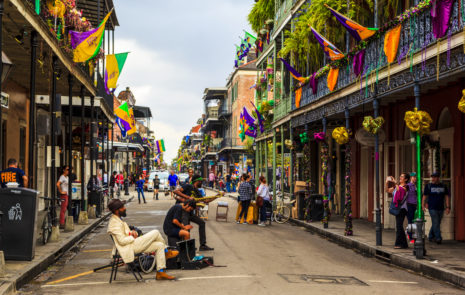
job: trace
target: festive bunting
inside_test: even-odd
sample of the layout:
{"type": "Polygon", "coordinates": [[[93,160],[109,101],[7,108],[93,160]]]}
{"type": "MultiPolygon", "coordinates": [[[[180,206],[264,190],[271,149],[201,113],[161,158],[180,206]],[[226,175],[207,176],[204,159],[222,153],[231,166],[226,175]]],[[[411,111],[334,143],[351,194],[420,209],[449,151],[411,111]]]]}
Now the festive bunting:
{"type": "Polygon", "coordinates": [[[118,121],[117,122],[120,127],[121,130],[125,129],[125,133],[131,129],[130,120],[131,120],[127,102],[122,103],[117,109],[115,109],[114,113],[118,121]]]}
{"type": "Polygon", "coordinates": [[[339,68],[331,68],[329,73],[328,74],[327,81],[327,85],[330,91],[333,91],[337,83],[338,76],[339,72],[339,68]]]}
{"type": "Polygon", "coordinates": [[[317,132],[315,133],[314,134],[314,138],[316,142],[323,142],[325,140],[325,136],[326,136],[324,132],[317,132]]]}
{"type": "Polygon", "coordinates": [[[113,8],[105,17],[101,23],[98,28],[85,32],[70,31],[71,45],[74,50],[73,53],[73,62],[85,62],[90,59],[96,56],[100,49],[103,40],[105,29],[105,25],[108,19],[113,11],[113,8]]]}
{"type": "Polygon", "coordinates": [[[392,63],[395,59],[398,50],[398,46],[400,38],[401,28],[401,24],[397,25],[397,26],[390,30],[385,34],[384,45],[384,52],[387,58],[388,63],[392,63]]]}
{"type": "Polygon", "coordinates": [[[254,109],[254,111],[257,117],[258,125],[260,129],[260,132],[263,133],[264,131],[264,119],[262,115],[259,111],[258,109],[252,101],[250,99],[250,102],[252,105],[254,109]]]}
{"type": "Polygon", "coordinates": [[[108,55],[106,57],[105,82],[107,89],[115,89],[117,86],[117,82],[122,70],[128,55],[128,52],[124,53],[123,53],[108,55]]]}
{"type": "Polygon", "coordinates": [[[342,25],[346,28],[349,33],[358,41],[364,40],[374,35],[378,29],[374,28],[369,28],[362,26],[356,22],[351,20],[333,9],[326,4],[325,5],[342,25]]]}
{"type": "Polygon", "coordinates": [[[340,59],[344,57],[344,54],[333,44],[326,39],[320,34],[312,27],[311,26],[311,30],[320,45],[327,56],[332,60],[336,60],[340,59]]]}
{"type": "Polygon", "coordinates": [[[129,114],[129,120],[130,128],[127,132],[128,136],[129,135],[133,134],[137,132],[136,125],[135,116],[134,118],[133,108],[130,108],[128,112],[129,114]]]}
{"type": "Polygon", "coordinates": [[[346,144],[349,140],[349,134],[346,128],[344,127],[338,127],[334,129],[332,134],[333,140],[334,138],[336,142],[341,145],[346,144]]]}
{"type": "Polygon", "coordinates": [[[257,132],[254,118],[249,114],[248,110],[244,107],[243,106],[242,117],[242,123],[244,127],[244,131],[245,135],[255,138],[256,138],[257,134],[257,132]]]}
{"type": "Polygon", "coordinates": [[[156,146],[157,148],[158,154],[162,153],[166,151],[164,143],[164,141],[162,138],[161,140],[157,140],[156,142],[156,146]]]}
{"type": "Polygon", "coordinates": [[[300,87],[295,90],[295,104],[296,108],[299,108],[300,107],[300,103],[302,95],[302,87],[300,87]]]}
{"type": "Polygon", "coordinates": [[[290,73],[292,77],[302,83],[305,83],[306,79],[299,73],[288,63],[282,58],[280,58],[280,59],[284,65],[290,73]]]}
{"type": "Polygon", "coordinates": [[[428,134],[430,131],[430,126],[433,121],[428,113],[424,111],[419,111],[415,107],[413,111],[406,111],[404,119],[408,128],[413,132],[419,132],[421,136],[422,135],[428,134]]]}
{"type": "MultiPolygon", "coordinates": [[[[124,139],[127,135],[127,131],[130,127],[125,127],[127,126],[123,125],[122,120],[118,117],[116,117],[116,120],[115,120],[118,127],[120,128],[122,136],[124,139]]],[[[129,124],[127,125],[129,126],[129,124]]]]}
{"type": "Polygon", "coordinates": [[[452,10],[452,6],[455,0],[437,0],[433,2],[431,9],[432,24],[433,30],[433,34],[436,39],[442,38],[445,34],[449,26],[450,17],[452,10]]]}

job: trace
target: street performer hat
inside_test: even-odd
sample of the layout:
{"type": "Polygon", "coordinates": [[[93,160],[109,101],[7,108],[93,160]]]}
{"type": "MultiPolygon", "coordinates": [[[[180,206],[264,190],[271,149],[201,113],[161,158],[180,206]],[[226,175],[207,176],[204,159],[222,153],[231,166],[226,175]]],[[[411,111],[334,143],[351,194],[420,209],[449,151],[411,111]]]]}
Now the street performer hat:
{"type": "Polygon", "coordinates": [[[112,199],[108,204],[108,209],[112,212],[114,212],[119,209],[123,207],[126,203],[126,201],[122,201],[118,199],[112,199]]]}
{"type": "Polygon", "coordinates": [[[191,184],[193,184],[198,181],[203,181],[203,178],[199,175],[193,175],[191,184]]]}

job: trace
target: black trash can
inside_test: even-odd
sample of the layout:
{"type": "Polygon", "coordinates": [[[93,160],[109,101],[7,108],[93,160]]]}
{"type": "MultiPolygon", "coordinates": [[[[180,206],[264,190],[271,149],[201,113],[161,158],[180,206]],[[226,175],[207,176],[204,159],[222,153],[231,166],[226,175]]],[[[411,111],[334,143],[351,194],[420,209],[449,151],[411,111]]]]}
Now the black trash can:
{"type": "Polygon", "coordinates": [[[35,255],[36,231],[36,226],[38,211],[38,192],[27,188],[8,188],[4,189],[0,189],[0,209],[3,213],[1,223],[1,240],[0,249],[4,252],[5,260],[32,260],[35,255]]]}
{"type": "Polygon", "coordinates": [[[305,195],[306,191],[305,190],[301,190],[301,191],[296,192],[297,204],[298,204],[297,209],[297,217],[299,220],[303,220],[305,216],[306,204],[305,195]]]}
{"type": "Polygon", "coordinates": [[[321,221],[323,218],[324,214],[323,195],[319,194],[313,194],[311,195],[310,196],[310,219],[313,221],[321,221]]]}

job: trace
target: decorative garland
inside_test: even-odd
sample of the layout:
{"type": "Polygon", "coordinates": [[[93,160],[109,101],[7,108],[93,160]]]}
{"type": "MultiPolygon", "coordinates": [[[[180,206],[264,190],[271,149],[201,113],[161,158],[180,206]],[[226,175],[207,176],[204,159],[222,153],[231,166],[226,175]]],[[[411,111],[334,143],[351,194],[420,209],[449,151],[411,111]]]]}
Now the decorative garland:
{"type": "Polygon", "coordinates": [[[333,140],[334,138],[336,142],[341,145],[346,144],[349,140],[349,134],[348,130],[344,127],[340,126],[342,127],[338,127],[333,130],[332,134],[333,140]]]}
{"type": "MultiPolygon", "coordinates": [[[[310,191],[311,183],[311,148],[309,143],[308,142],[304,145],[303,150],[303,163],[304,167],[303,172],[303,177],[306,184],[305,199],[306,200],[308,200],[310,191]]],[[[308,220],[309,214],[309,210],[305,210],[304,219],[304,220],[308,220]]]]}
{"type": "Polygon", "coordinates": [[[465,88],[462,92],[462,97],[459,102],[458,104],[458,108],[461,112],[465,113],[465,88]]]}
{"type": "Polygon", "coordinates": [[[328,223],[329,219],[329,208],[328,185],[327,181],[328,159],[328,145],[326,142],[322,142],[321,147],[322,174],[321,179],[324,189],[323,201],[324,209],[324,215],[322,221],[323,225],[326,227],[328,223]]]}
{"type": "Polygon", "coordinates": [[[431,117],[427,112],[423,111],[419,111],[415,107],[413,111],[406,111],[404,119],[408,128],[413,132],[419,132],[421,136],[422,135],[429,134],[430,132],[430,126],[433,121],[432,121],[431,117]]]}
{"type": "Polygon", "coordinates": [[[314,138],[316,142],[321,142],[325,140],[325,133],[323,132],[318,132],[314,133],[314,138]]]}
{"type": "Polygon", "coordinates": [[[309,139],[308,138],[308,134],[309,133],[305,132],[303,133],[302,133],[299,135],[301,143],[308,143],[309,139]]]}
{"type": "Polygon", "coordinates": [[[345,230],[345,236],[353,236],[352,214],[352,210],[351,205],[352,205],[351,196],[351,177],[350,179],[351,173],[351,145],[347,143],[345,153],[345,163],[346,167],[345,172],[345,201],[344,220],[346,225],[345,230]]]}
{"type": "Polygon", "coordinates": [[[384,118],[380,116],[375,119],[371,116],[365,116],[362,125],[365,130],[370,133],[375,134],[377,133],[384,123],[385,122],[384,118]]]}

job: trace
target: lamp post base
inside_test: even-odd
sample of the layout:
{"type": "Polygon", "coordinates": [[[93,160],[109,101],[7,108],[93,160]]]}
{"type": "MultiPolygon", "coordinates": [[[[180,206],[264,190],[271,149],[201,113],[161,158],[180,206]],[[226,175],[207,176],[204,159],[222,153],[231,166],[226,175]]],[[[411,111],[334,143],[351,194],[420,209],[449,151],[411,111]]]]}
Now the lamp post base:
{"type": "Polygon", "coordinates": [[[381,215],[381,211],[378,207],[375,211],[376,223],[376,245],[378,246],[382,246],[382,232],[381,215]]]}
{"type": "Polygon", "coordinates": [[[425,243],[424,233],[423,230],[424,222],[422,219],[418,219],[415,221],[416,229],[415,227],[416,233],[416,237],[414,245],[414,250],[413,252],[416,257],[416,259],[424,259],[425,254],[426,256],[425,243]]]}

